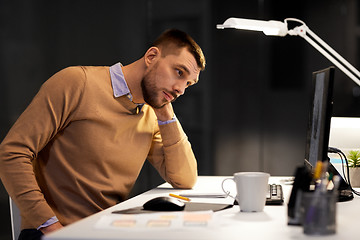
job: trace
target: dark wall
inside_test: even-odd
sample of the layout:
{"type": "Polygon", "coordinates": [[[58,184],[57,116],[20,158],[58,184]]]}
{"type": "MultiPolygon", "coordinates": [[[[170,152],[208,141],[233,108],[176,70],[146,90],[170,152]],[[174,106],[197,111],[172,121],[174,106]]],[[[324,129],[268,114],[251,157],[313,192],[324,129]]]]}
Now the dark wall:
{"type": "MultiPolygon", "coordinates": [[[[303,52],[304,44],[301,39],[292,37],[269,37],[260,32],[240,31],[232,29],[217,30],[214,34],[214,54],[217,58],[217,69],[213,89],[218,89],[218,94],[217,111],[213,111],[215,131],[215,155],[216,173],[220,175],[228,175],[236,171],[255,171],[260,170],[269,172],[274,175],[292,174],[294,166],[302,161],[303,147],[305,135],[307,116],[307,87],[306,82],[310,76],[303,72],[304,56],[303,52]]],[[[236,17],[266,20],[282,20],[287,17],[303,18],[305,7],[303,3],[294,8],[297,3],[285,1],[239,1],[235,3],[231,1],[214,2],[214,9],[218,9],[214,19],[220,24],[229,17],[236,17]]]]}
{"type": "MultiPolygon", "coordinates": [[[[200,75],[200,83],[191,88],[173,106],[192,144],[198,162],[200,175],[230,175],[238,171],[266,171],[274,175],[291,175],[297,165],[303,162],[311,80],[311,72],[333,65],[300,37],[270,37],[257,32],[239,31],[233,29],[217,30],[215,24],[221,24],[229,17],[237,17],[281,21],[288,17],[298,18],[306,22],[310,28],[353,64],[359,65],[358,39],[356,32],[358,21],[356,0],[319,0],[315,1],[255,0],[238,1],[228,0],[181,0],[177,1],[159,0],[141,0],[129,1],[109,0],[15,1],[0,0],[0,141],[34,96],[43,82],[60,69],[73,65],[111,65],[119,61],[127,64],[141,57],[151,41],[166,28],[175,27],[189,32],[202,47],[207,58],[207,70],[200,75]]],[[[359,87],[337,69],[335,75],[334,116],[360,116],[359,100],[359,87]]],[[[8,209],[8,195],[0,184],[0,239],[10,239],[10,221],[8,209]]],[[[132,196],[155,186],[162,181],[152,167],[146,164],[133,191],[132,196]]]]}

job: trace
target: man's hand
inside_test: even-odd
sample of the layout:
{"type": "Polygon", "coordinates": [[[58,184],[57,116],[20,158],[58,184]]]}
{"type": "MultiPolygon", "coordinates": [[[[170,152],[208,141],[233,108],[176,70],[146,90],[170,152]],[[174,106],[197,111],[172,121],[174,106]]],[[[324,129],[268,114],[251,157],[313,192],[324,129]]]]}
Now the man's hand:
{"type": "Polygon", "coordinates": [[[171,120],[174,116],[174,113],[173,108],[171,103],[169,103],[160,108],[153,108],[158,120],[163,121],[171,120]]]}
{"type": "Polygon", "coordinates": [[[60,229],[63,228],[62,224],[59,222],[57,222],[53,224],[48,226],[49,227],[40,228],[40,231],[45,235],[49,233],[60,229]]]}

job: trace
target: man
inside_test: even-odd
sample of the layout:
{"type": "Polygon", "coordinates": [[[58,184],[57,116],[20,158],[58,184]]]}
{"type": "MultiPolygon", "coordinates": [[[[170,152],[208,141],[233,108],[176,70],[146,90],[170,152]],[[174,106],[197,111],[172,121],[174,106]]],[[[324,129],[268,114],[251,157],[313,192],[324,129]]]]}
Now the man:
{"type": "Polygon", "coordinates": [[[12,127],[0,146],[0,174],[2,182],[21,212],[23,229],[20,238],[25,239],[30,235],[41,236],[111,206],[126,199],[146,159],[158,170],[161,176],[175,188],[191,188],[197,180],[197,164],[189,142],[174,114],[171,102],[184,93],[186,88],[198,82],[199,72],[205,68],[205,58],[200,48],[191,37],[181,31],[173,29],[163,33],[146,52],[142,58],[124,67],[119,63],[109,67],[69,67],[57,73],[45,82],[28,107],[12,127]]]}

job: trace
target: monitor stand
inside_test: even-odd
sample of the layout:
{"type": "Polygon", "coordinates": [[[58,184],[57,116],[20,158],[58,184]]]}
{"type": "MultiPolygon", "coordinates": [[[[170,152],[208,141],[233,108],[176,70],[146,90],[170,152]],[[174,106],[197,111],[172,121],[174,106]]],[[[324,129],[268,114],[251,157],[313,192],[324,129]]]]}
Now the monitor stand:
{"type": "Polygon", "coordinates": [[[329,162],[329,167],[328,172],[331,173],[335,176],[336,175],[340,176],[341,180],[340,181],[339,190],[338,188],[339,193],[338,198],[338,202],[350,201],[351,200],[354,198],[351,187],[350,187],[348,183],[346,183],[342,176],[340,174],[333,165],[329,162]]]}

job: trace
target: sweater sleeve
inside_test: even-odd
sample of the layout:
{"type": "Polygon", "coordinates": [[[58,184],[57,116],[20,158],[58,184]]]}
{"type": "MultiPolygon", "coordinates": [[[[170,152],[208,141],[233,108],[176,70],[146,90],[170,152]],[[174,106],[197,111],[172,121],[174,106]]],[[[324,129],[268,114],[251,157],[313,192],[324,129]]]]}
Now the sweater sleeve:
{"type": "Polygon", "coordinates": [[[85,81],[84,72],[81,67],[71,67],[63,70],[57,73],[44,83],[35,97],[10,130],[0,146],[0,177],[7,191],[19,208],[22,217],[33,224],[33,228],[36,228],[55,215],[47,203],[37,182],[34,174],[32,162],[36,159],[38,154],[55,135],[69,123],[74,112],[79,103],[84,85],[85,81]]]}
{"type": "Polygon", "coordinates": [[[192,188],[196,182],[197,178],[197,163],[189,141],[181,126],[179,120],[171,123],[162,125],[159,126],[159,131],[155,134],[151,150],[148,159],[156,169],[157,169],[161,176],[175,188],[192,188]]]}

